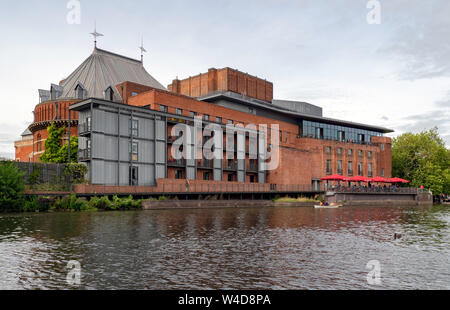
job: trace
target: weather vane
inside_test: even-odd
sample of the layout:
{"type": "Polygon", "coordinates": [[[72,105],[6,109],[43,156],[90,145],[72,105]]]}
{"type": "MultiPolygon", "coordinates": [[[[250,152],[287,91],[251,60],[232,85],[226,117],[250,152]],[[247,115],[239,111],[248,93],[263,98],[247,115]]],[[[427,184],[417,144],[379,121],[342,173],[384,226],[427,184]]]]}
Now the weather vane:
{"type": "Polygon", "coordinates": [[[144,47],[144,41],[142,36],[141,45],[139,48],[141,52],[141,61],[143,64],[143,53],[147,52],[147,51],[144,47]]]}
{"type": "Polygon", "coordinates": [[[96,27],[96,23],[95,21],[95,26],[93,34],[92,32],[91,35],[93,35],[94,39],[95,48],[97,48],[97,37],[101,37],[105,35],[102,34],[97,32],[96,27]]]}

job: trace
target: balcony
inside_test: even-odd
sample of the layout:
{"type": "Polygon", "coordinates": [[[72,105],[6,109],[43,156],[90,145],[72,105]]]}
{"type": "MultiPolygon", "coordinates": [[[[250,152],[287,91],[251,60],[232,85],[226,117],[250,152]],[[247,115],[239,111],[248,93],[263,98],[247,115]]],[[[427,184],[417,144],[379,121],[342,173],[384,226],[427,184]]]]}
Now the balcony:
{"type": "Polygon", "coordinates": [[[186,160],[184,159],[175,159],[169,158],[171,159],[168,159],[167,165],[171,167],[186,167],[186,160]]]}
{"type": "Polygon", "coordinates": [[[258,172],[258,164],[254,163],[256,164],[250,164],[248,167],[248,172],[258,172]]]}
{"type": "Polygon", "coordinates": [[[80,149],[78,152],[78,157],[80,161],[87,161],[91,159],[91,149],[80,149]]]}
{"type": "Polygon", "coordinates": [[[224,163],[224,167],[223,169],[227,171],[236,171],[237,169],[237,164],[234,162],[228,163],[230,162],[226,162],[224,163]]]}
{"type": "Polygon", "coordinates": [[[88,123],[80,123],[78,126],[78,132],[80,136],[84,136],[92,134],[91,133],[91,129],[92,129],[90,124],[88,123]]]}
{"type": "Polygon", "coordinates": [[[201,169],[213,169],[213,161],[211,160],[198,160],[197,163],[197,167],[201,169]]]}

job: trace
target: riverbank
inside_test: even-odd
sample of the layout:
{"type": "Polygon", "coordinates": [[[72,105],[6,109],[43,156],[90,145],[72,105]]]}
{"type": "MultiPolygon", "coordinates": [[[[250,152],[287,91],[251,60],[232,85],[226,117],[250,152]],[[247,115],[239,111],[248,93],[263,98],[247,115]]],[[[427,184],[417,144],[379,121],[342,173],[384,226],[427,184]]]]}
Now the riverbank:
{"type": "Polygon", "coordinates": [[[149,200],[145,201],[142,201],[142,210],[157,210],[180,209],[200,209],[223,208],[251,208],[274,207],[312,207],[320,202],[306,201],[290,201],[256,200],[183,200],[166,200],[164,201],[149,200]]]}

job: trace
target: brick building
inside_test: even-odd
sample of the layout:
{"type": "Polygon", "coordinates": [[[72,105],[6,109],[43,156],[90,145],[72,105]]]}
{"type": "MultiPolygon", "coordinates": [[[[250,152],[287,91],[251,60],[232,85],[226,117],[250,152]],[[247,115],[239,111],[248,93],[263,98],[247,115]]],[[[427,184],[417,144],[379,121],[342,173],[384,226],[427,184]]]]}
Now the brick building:
{"type": "MultiPolygon", "coordinates": [[[[319,186],[320,178],[332,174],[391,177],[391,139],[383,136],[393,130],[380,127],[324,117],[321,108],[304,102],[273,99],[274,85],[270,82],[230,68],[217,69],[213,68],[202,74],[182,80],[175,79],[166,89],[144,70],[143,62],[95,48],[91,56],[73,73],[58,85],[52,85],[50,91],[40,91],[41,102],[35,109],[35,121],[29,128],[33,136],[31,156],[18,144],[16,150],[17,161],[31,158],[34,162],[43,150],[42,143],[46,137],[45,127],[54,122],[67,127],[70,121],[73,135],[79,135],[79,160],[89,167],[89,179],[92,184],[154,186],[159,179],[182,179],[224,182],[287,184],[297,184],[319,186]],[[225,130],[227,124],[279,125],[280,132],[276,133],[279,143],[279,164],[276,169],[268,171],[262,168],[267,154],[271,150],[274,132],[268,131],[263,135],[256,133],[258,153],[254,159],[250,146],[254,142],[249,131],[244,136],[245,149],[236,148],[233,152],[245,154],[243,159],[216,159],[209,161],[202,157],[191,160],[180,160],[171,158],[171,148],[177,137],[172,136],[172,130],[176,124],[193,125],[195,117],[203,119],[203,126],[214,124],[225,130]]],[[[224,133],[223,146],[228,142],[224,133]]]]}

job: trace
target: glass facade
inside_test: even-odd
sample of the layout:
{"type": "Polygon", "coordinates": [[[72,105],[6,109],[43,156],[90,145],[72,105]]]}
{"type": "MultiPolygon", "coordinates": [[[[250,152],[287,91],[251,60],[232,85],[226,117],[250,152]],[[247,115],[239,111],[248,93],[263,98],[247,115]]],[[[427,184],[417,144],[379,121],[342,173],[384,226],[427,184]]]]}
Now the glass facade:
{"type": "Polygon", "coordinates": [[[384,135],[380,132],[354,128],[335,125],[322,123],[303,120],[303,137],[315,138],[318,139],[338,141],[346,142],[350,142],[364,144],[369,144],[372,136],[382,136],[384,135]]]}

